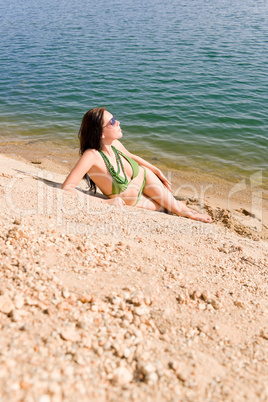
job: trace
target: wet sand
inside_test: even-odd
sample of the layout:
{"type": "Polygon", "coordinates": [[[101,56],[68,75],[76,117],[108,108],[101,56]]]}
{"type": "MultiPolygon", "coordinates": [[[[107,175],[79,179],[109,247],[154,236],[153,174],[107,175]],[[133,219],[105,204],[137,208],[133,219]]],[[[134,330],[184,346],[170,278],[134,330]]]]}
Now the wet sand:
{"type": "MultiPolygon", "coordinates": [[[[172,183],[172,191],[174,196],[194,206],[203,207],[206,205],[217,211],[218,216],[221,210],[229,211],[235,217],[247,226],[258,237],[265,235],[268,224],[268,192],[263,183],[263,178],[259,176],[259,172],[254,173],[249,177],[242,177],[238,180],[232,180],[209,173],[186,170],[176,170],[171,168],[167,168],[165,161],[157,160],[148,158],[149,162],[155,165],[162,170],[172,183]],[[253,217],[257,219],[249,219],[253,217]]],[[[79,149],[70,149],[69,147],[42,140],[14,140],[10,141],[2,138],[0,145],[0,152],[12,158],[30,163],[44,169],[57,173],[61,173],[67,175],[76,163],[79,157],[79,149]]]]}

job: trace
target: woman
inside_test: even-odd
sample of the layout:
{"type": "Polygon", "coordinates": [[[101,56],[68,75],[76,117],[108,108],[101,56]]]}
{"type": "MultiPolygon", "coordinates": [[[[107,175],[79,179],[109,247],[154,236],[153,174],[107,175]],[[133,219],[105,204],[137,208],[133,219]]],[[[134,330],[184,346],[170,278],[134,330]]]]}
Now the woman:
{"type": "Polygon", "coordinates": [[[75,188],[85,175],[90,183],[90,189],[96,191],[96,185],[109,199],[104,201],[109,204],[122,206],[126,205],[135,206],[152,210],[158,210],[165,209],[180,216],[208,223],[213,222],[208,214],[202,214],[190,209],[181,202],[177,201],[172,195],[171,190],[170,183],[160,170],[140,157],[130,153],[121,143],[119,140],[122,136],[120,124],[105,108],[96,108],[88,111],[83,118],[79,133],[81,157],[66,179],[61,189],[76,193],[75,188]]]}

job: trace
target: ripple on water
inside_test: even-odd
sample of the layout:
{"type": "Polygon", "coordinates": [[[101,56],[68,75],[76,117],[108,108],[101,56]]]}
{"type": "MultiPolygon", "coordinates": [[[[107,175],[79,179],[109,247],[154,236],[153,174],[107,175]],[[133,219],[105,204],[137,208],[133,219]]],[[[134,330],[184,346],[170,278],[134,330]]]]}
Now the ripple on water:
{"type": "Polygon", "coordinates": [[[0,4],[1,18],[0,31],[2,39],[0,47],[2,61],[0,79],[0,131],[11,137],[16,134],[54,141],[73,147],[77,146],[77,134],[81,119],[86,110],[97,105],[105,106],[120,120],[124,133],[125,144],[142,154],[164,158],[166,163],[176,167],[195,167],[218,172],[225,171],[226,175],[240,177],[247,172],[259,170],[267,171],[268,88],[267,67],[268,62],[267,41],[267,7],[265,2],[240,1],[204,2],[198,0],[177,2],[172,0],[165,4],[160,1],[145,3],[138,1],[134,4],[129,0],[110,3],[104,0],[95,3],[78,0],[74,3],[60,0],[55,3],[49,0],[40,4],[30,0],[24,0],[23,5],[11,0],[0,4]]]}

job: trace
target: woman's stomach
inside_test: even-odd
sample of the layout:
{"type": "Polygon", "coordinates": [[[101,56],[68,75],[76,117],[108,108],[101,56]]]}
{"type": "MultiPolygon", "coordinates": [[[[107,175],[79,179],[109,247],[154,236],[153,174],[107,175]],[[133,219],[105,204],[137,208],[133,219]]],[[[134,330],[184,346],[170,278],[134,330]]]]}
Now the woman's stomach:
{"type": "Polygon", "coordinates": [[[129,184],[126,190],[121,193],[110,196],[108,197],[111,198],[120,197],[124,200],[127,205],[132,206],[136,203],[139,193],[143,183],[144,177],[144,169],[140,167],[138,175],[133,179],[129,182],[129,184]]]}

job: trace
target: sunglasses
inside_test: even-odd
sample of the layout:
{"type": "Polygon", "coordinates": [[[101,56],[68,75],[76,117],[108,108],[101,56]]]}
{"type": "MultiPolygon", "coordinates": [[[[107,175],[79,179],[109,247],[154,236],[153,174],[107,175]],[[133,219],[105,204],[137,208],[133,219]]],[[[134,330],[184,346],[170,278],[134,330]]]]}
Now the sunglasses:
{"type": "Polygon", "coordinates": [[[116,124],[116,120],[113,116],[108,123],[104,126],[102,127],[104,128],[110,125],[113,126],[116,124]]]}

